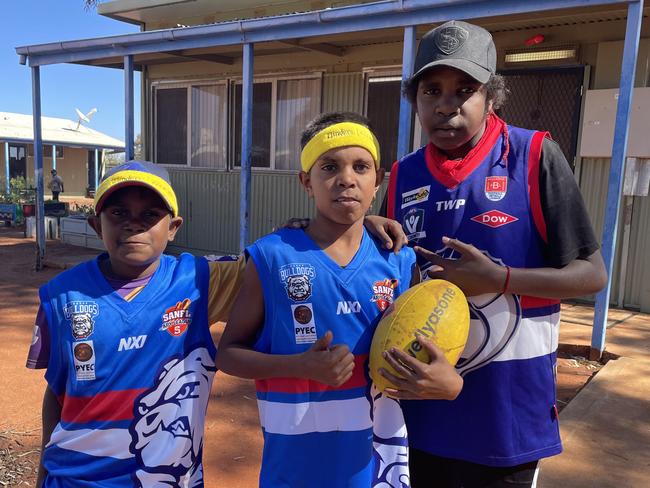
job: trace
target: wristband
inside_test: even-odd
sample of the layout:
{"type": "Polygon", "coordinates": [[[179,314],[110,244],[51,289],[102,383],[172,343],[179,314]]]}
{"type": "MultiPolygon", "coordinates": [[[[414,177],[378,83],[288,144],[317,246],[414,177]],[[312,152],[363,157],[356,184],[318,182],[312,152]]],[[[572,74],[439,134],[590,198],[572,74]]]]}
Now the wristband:
{"type": "Polygon", "coordinates": [[[511,272],[511,268],[510,267],[506,265],[506,276],[504,282],[502,293],[502,294],[506,294],[508,290],[511,272]]]}

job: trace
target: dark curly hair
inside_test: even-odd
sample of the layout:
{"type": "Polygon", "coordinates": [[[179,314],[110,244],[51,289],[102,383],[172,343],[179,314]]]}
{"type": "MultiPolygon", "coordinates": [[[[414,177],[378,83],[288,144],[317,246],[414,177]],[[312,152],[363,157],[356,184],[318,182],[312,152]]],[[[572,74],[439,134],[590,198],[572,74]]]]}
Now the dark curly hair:
{"type": "MultiPolygon", "coordinates": [[[[496,74],[492,74],[490,78],[483,86],[486,92],[486,99],[493,102],[493,110],[498,110],[503,106],[507,98],[509,91],[506,85],[505,79],[502,75],[496,74]]],[[[420,76],[416,77],[412,77],[404,81],[402,85],[402,91],[404,95],[413,106],[415,106],[420,76]]]]}
{"type": "Polygon", "coordinates": [[[302,133],[300,142],[302,150],[310,140],[319,132],[332,125],[344,122],[353,122],[368,127],[371,131],[372,129],[368,118],[355,112],[336,111],[322,114],[313,119],[306,127],[302,133]]]}

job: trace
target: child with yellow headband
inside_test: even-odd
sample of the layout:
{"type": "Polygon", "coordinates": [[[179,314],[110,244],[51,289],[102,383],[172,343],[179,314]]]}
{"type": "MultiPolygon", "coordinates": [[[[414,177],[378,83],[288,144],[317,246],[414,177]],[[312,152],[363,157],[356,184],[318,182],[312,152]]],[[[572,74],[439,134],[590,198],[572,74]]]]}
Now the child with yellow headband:
{"type": "MultiPolygon", "coordinates": [[[[221,340],[217,366],[224,372],[256,380],[257,399],[265,442],[260,477],[260,487],[298,486],[332,487],[408,486],[408,463],[406,433],[399,403],[372,390],[366,367],[372,336],[382,313],[410,284],[415,261],[414,252],[408,247],[395,254],[387,250],[364,229],[364,217],[385,174],[379,163],[379,146],[364,117],[349,113],[333,113],[320,116],[303,131],[300,182],[315,203],[316,213],[305,229],[282,229],[255,242],[246,250],[250,258],[245,271],[244,282],[221,340]]],[[[442,362],[438,398],[453,398],[459,393],[460,379],[446,361],[442,362]]]]}

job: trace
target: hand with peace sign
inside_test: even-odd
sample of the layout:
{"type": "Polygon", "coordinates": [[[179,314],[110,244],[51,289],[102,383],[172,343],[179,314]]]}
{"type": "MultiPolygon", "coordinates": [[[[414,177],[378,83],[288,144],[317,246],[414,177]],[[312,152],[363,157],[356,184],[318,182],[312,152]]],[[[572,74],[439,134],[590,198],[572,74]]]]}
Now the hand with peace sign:
{"type": "Polygon", "coordinates": [[[498,265],[475,247],[459,240],[443,236],[442,242],[448,247],[456,251],[461,255],[460,259],[447,259],[439,256],[432,252],[417,246],[414,248],[416,252],[434,265],[428,271],[429,277],[433,279],[443,279],[451,282],[460,287],[466,296],[474,296],[487,293],[498,293],[503,291],[508,272],[506,267],[498,265]]]}

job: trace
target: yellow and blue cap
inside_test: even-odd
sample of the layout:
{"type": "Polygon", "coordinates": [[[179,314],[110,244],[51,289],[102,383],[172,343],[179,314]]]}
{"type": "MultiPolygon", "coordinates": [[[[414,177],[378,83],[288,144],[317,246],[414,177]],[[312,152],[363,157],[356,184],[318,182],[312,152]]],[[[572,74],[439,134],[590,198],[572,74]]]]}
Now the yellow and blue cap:
{"type": "Polygon", "coordinates": [[[95,213],[99,214],[107,197],[114,192],[119,189],[130,186],[142,186],[150,189],[157,193],[162,199],[175,218],[178,214],[178,204],[176,195],[171,185],[168,172],[165,168],[156,164],[146,161],[132,160],[110,169],[103,177],[96,191],[94,202],[95,213]]]}

